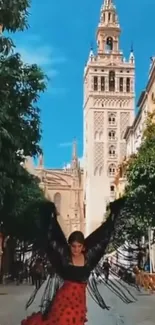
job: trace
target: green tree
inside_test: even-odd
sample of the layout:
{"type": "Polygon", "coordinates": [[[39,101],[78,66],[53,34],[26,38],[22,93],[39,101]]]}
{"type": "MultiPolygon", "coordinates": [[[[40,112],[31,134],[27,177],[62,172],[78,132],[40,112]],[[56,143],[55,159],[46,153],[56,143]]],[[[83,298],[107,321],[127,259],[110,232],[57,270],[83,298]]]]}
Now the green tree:
{"type": "Polygon", "coordinates": [[[28,173],[23,171],[21,165],[26,156],[36,157],[41,151],[40,145],[41,135],[40,110],[38,106],[38,102],[41,93],[45,91],[46,87],[46,78],[42,70],[36,64],[30,65],[23,62],[20,54],[16,52],[15,44],[8,34],[23,31],[28,28],[28,12],[30,5],[30,0],[1,0],[0,11],[0,28],[2,31],[0,34],[0,151],[1,155],[0,160],[0,213],[5,225],[7,232],[12,230],[12,233],[19,229],[18,233],[22,231],[22,222],[25,229],[29,219],[24,214],[26,210],[26,206],[29,206],[33,198],[39,199],[42,194],[35,179],[29,176],[28,173]]]}
{"type": "Polygon", "coordinates": [[[3,224],[3,228],[6,235],[10,235],[18,239],[28,241],[33,241],[37,233],[37,221],[39,218],[39,203],[45,200],[43,191],[39,188],[39,179],[30,174],[22,167],[20,169],[20,173],[14,187],[12,191],[10,190],[5,198],[4,204],[0,212],[0,220],[3,224]]]}
{"type": "Polygon", "coordinates": [[[146,233],[149,226],[155,226],[155,126],[154,121],[155,113],[153,112],[152,114],[148,114],[145,127],[141,145],[135,157],[129,161],[127,172],[127,184],[126,190],[127,200],[125,210],[125,219],[127,222],[126,227],[128,234],[131,238],[139,238],[146,233]]]}

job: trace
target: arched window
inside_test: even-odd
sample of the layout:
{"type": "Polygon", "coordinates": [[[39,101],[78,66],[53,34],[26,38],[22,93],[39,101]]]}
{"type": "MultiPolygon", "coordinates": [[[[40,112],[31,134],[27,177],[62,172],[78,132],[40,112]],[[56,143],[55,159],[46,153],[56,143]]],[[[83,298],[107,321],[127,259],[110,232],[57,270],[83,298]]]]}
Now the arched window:
{"type": "Polygon", "coordinates": [[[123,92],[123,77],[120,77],[119,80],[119,88],[120,92],[123,92]]]}
{"type": "Polygon", "coordinates": [[[111,195],[115,195],[115,187],[116,186],[112,185],[110,187],[110,193],[111,195]]]}
{"type": "Polygon", "coordinates": [[[113,145],[109,147],[109,156],[111,157],[115,157],[116,155],[116,150],[115,145],[114,147],[113,145]]]}
{"type": "Polygon", "coordinates": [[[113,38],[112,37],[108,37],[106,41],[106,51],[109,52],[113,50],[113,38]]]}
{"type": "Polygon", "coordinates": [[[103,75],[101,78],[101,91],[105,91],[105,77],[103,75]]]}
{"type": "Polygon", "coordinates": [[[114,130],[110,130],[112,131],[109,131],[108,137],[109,135],[109,140],[115,140],[116,138],[116,134],[114,130]]]}
{"type": "Polygon", "coordinates": [[[130,78],[127,78],[126,81],[126,92],[130,92],[130,78]]]}
{"type": "Polygon", "coordinates": [[[98,77],[96,76],[94,76],[94,91],[97,91],[98,89],[98,77]]]}
{"type": "Polygon", "coordinates": [[[61,194],[57,192],[54,196],[54,202],[56,206],[57,210],[57,211],[60,215],[61,211],[61,194]]]}
{"type": "Polygon", "coordinates": [[[115,91],[115,72],[114,71],[110,71],[109,74],[109,91],[115,91]]]}
{"type": "Polygon", "coordinates": [[[115,164],[110,164],[109,167],[108,172],[109,176],[115,176],[116,171],[116,167],[115,164]]]}
{"type": "Polygon", "coordinates": [[[116,123],[116,118],[114,114],[110,114],[108,118],[108,121],[109,125],[115,125],[116,123]]]}
{"type": "Polygon", "coordinates": [[[108,13],[108,20],[110,23],[111,19],[111,13],[108,13]]]}

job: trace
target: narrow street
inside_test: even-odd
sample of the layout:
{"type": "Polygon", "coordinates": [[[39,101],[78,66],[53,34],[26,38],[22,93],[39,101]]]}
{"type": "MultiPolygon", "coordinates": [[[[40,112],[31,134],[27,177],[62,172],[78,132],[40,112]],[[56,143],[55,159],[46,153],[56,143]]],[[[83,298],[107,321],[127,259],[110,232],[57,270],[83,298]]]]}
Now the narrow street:
{"type": "MultiPolygon", "coordinates": [[[[88,324],[91,325],[132,325],[154,325],[155,315],[155,295],[150,294],[145,292],[137,292],[137,290],[126,286],[125,292],[126,292],[128,297],[135,297],[138,301],[128,304],[123,303],[121,299],[117,295],[113,293],[112,287],[116,286],[120,288],[125,284],[120,284],[119,280],[115,279],[111,279],[109,283],[109,287],[103,284],[99,286],[101,292],[105,300],[107,305],[111,307],[109,311],[105,311],[98,307],[94,301],[88,295],[88,324]]],[[[0,287],[0,325],[20,325],[21,318],[26,317],[25,304],[32,291],[32,287],[25,285],[17,286],[13,286],[0,287]]],[[[43,287],[38,294],[38,296],[29,311],[29,314],[37,309],[39,304],[43,289],[43,287]]]]}

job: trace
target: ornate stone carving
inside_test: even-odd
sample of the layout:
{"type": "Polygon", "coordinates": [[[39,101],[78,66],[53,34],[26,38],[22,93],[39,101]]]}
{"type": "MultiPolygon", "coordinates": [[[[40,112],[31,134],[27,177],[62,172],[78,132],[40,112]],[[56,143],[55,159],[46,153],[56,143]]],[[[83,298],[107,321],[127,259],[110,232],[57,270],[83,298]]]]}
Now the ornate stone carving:
{"type": "Polygon", "coordinates": [[[102,142],[97,142],[95,143],[94,144],[94,174],[96,175],[98,175],[96,174],[101,175],[103,170],[104,164],[104,143],[102,142]]]}
{"type": "Polygon", "coordinates": [[[120,115],[120,131],[121,139],[125,138],[124,137],[124,135],[128,126],[129,126],[130,118],[130,113],[128,112],[121,112],[120,115]]]}
{"type": "Polygon", "coordinates": [[[117,98],[110,97],[106,98],[108,97],[102,98],[104,97],[96,97],[98,98],[94,98],[93,107],[100,109],[101,108],[114,108],[116,109],[121,107],[125,108],[130,106],[131,102],[130,99],[126,98],[121,99],[116,97],[117,98]]]}
{"type": "Polygon", "coordinates": [[[100,111],[102,112],[98,111],[95,111],[94,114],[94,139],[99,140],[100,138],[101,140],[103,136],[104,124],[104,112],[100,111]]]}

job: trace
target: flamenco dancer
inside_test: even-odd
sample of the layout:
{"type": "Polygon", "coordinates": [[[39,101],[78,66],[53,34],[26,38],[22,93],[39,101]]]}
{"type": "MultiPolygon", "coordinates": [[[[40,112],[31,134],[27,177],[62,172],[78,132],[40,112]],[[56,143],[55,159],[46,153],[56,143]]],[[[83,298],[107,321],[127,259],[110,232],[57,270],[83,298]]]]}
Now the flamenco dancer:
{"type": "MultiPolygon", "coordinates": [[[[21,325],[83,325],[87,322],[86,315],[87,310],[86,305],[86,288],[87,286],[90,293],[102,309],[109,309],[100,294],[94,280],[89,281],[90,274],[94,270],[105,253],[108,244],[114,232],[115,225],[120,208],[120,199],[111,204],[111,213],[106,222],[85,239],[83,233],[79,231],[74,232],[69,236],[68,243],[63,232],[57,220],[57,213],[55,205],[51,202],[47,202],[43,208],[42,219],[40,223],[40,229],[42,229],[42,247],[47,255],[54,269],[54,270],[49,277],[41,302],[41,310],[37,313],[33,314],[25,320],[22,321],[21,325]]],[[[27,308],[31,305],[35,298],[37,291],[36,289],[27,304],[27,308]]]]}

